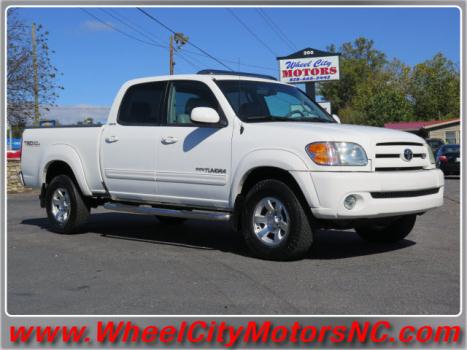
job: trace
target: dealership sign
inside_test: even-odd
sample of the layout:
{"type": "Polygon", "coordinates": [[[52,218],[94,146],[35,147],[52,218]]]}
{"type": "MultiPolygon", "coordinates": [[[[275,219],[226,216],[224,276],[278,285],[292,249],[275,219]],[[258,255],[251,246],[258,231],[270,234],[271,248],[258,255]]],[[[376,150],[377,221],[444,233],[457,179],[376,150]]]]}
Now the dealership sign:
{"type": "Polygon", "coordinates": [[[339,80],[339,54],[335,53],[327,52],[311,48],[307,48],[285,57],[278,57],[280,73],[280,81],[288,83],[300,83],[335,80],[339,80]]]}

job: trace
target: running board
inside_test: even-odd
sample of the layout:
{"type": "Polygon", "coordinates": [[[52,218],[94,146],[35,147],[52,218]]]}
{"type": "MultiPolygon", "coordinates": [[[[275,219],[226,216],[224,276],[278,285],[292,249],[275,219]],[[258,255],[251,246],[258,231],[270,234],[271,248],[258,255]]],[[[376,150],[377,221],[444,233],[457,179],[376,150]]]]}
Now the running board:
{"type": "Polygon", "coordinates": [[[162,208],[156,208],[148,206],[144,206],[132,205],[116,203],[106,203],[103,208],[114,211],[143,215],[158,216],[163,216],[179,218],[202,220],[217,221],[227,221],[231,218],[231,214],[227,212],[208,211],[200,210],[182,210],[162,208]]]}

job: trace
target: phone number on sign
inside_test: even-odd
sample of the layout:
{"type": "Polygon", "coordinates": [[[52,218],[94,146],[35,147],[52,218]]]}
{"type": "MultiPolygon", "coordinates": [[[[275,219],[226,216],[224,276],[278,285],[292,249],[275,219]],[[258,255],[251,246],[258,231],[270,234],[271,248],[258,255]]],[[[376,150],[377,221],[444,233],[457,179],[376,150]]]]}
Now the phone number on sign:
{"type": "Polygon", "coordinates": [[[332,76],[328,75],[326,76],[321,76],[315,77],[311,76],[307,77],[300,77],[290,78],[286,81],[290,82],[294,82],[309,81],[315,81],[326,80],[330,80],[332,76]]]}

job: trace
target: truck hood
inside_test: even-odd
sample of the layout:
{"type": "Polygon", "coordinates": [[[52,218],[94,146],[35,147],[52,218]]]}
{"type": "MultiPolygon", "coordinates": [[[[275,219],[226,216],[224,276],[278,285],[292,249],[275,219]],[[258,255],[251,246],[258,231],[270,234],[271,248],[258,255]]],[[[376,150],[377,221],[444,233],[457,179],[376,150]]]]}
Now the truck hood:
{"type": "Polygon", "coordinates": [[[364,126],[345,124],[323,123],[299,122],[265,122],[263,123],[248,124],[254,129],[259,128],[267,135],[277,137],[280,139],[295,140],[301,143],[305,142],[326,141],[336,141],[355,142],[367,148],[372,148],[376,143],[383,142],[411,142],[424,143],[423,139],[413,134],[406,132],[376,127],[364,126]]]}

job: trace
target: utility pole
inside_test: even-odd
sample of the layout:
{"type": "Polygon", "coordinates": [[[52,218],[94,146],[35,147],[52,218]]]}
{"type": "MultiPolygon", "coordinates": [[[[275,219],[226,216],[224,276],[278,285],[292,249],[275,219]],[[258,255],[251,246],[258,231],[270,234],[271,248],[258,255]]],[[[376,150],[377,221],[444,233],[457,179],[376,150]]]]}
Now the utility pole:
{"type": "Polygon", "coordinates": [[[187,43],[189,38],[182,33],[177,33],[170,35],[169,51],[170,53],[169,65],[169,69],[170,75],[174,75],[174,68],[175,64],[174,57],[174,50],[178,50],[182,48],[181,47],[187,43]],[[174,40],[176,44],[176,47],[174,47],[174,40]]]}
{"type": "Polygon", "coordinates": [[[36,126],[39,125],[40,116],[39,109],[39,97],[38,74],[37,53],[36,32],[36,28],[34,22],[32,25],[31,37],[32,41],[32,50],[33,70],[33,74],[34,84],[33,88],[34,98],[34,123],[36,126]]]}
{"type": "Polygon", "coordinates": [[[173,51],[173,36],[171,33],[170,38],[170,42],[169,46],[170,50],[170,58],[169,67],[170,75],[173,75],[174,73],[174,66],[173,51]]]}

